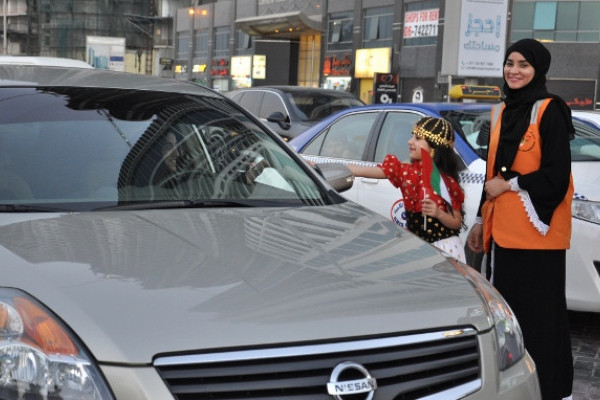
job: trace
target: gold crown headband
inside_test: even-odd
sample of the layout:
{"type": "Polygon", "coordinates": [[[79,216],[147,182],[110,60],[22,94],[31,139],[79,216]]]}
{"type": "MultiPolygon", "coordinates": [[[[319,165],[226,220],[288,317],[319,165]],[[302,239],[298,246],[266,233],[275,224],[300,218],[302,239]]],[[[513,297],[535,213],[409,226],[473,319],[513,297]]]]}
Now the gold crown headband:
{"type": "Polygon", "coordinates": [[[449,123],[444,120],[437,118],[435,123],[431,130],[427,130],[424,126],[435,118],[429,118],[421,124],[413,129],[413,134],[418,138],[424,138],[430,142],[436,145],[436,147],[442,146],[450,148],[453,148],[453,134],[452,129],[449,123]],[[437,133],[434,132],[441,122],[443,125],[443,129],[441,132],[437,133]]]}

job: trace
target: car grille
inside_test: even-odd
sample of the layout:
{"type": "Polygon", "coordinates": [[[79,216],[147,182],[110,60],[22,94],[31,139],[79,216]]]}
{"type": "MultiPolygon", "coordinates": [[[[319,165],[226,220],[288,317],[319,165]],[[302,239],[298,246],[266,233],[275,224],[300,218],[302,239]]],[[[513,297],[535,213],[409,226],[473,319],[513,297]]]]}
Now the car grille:
{"type": "MultiPolygon", "coordinates": [[[[155,367],[175,398],[179,400],[198,399],[258,399],[331,400],[332,396],[327,393],[327,384],[336,365],[348,361],[363,365],[378,383],[374,399],[415,399],[436,394],[445,399],[458,398],[481,388],[479,353],[476,332],[472,329],[450,331],[337,343],[217,353],[162,357],[155,360],[155,367]]],[[[342,396],[348,399],[366,399],[366,393],[342,396]]],[[[358,379],[362,377],[351,377],[347,379],[358,379]]]]}

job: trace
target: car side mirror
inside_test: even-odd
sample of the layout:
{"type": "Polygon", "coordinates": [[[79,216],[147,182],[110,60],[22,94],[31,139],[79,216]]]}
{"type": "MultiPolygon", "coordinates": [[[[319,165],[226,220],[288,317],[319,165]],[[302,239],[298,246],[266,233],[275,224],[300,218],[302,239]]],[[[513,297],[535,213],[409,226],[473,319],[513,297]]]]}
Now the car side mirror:
{"type": "Polygon", "coordinates": [[[288,130],[291,126],[289,122],[287,117],[282,113],[278,111],[272,113],[267,116],[267,121],[271,122],[276,123],[283,129],[288,130]]]}
{"type": "Polygon", "coordinates": [[[321,164],[315,164],[314,167],[317,172],[338,192],[346,191],[352,187],[354,180],[354,175],[346,165],[337,163],[323,163],[321,164]]]}

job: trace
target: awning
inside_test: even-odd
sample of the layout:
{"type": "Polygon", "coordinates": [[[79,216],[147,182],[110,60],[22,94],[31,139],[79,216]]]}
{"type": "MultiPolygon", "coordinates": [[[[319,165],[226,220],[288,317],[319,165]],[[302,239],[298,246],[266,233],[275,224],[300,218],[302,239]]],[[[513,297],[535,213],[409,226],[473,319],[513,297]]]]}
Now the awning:
{"type": "Polygon", "coordinates": [[[254,36],[278,38],[296,38],[303,34],[316,34],[322,32],[321,20],[317,20],[309,17],[301,11],[294,11],[294,12],[275,14],[245,18],[240,18],[235,21],[236,26],[249,35],[254,36]]]}

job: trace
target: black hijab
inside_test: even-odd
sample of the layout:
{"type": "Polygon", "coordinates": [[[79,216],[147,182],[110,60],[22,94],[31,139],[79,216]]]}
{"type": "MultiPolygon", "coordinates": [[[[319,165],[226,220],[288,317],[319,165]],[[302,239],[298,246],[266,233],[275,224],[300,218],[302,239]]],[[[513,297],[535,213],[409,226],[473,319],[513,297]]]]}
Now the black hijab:
{"type": "MultiPolygon", "coordinates": [[[[511,45],[505,53],[504,64],[511,53],[518,52],[531,64],[535,71],[533,80],[523,88],[511,90],[505,79],[503,89],[505,96],[504,101],[506,105],[502,118],[500,141],[496,158],[496,167],[497,171],[501,166],[511,166],[518,150],[518,146],[529,125],[532,107],[537,100],[547,98],[553,98],[560,106],[568,125],[568,132],[564,132],[572,139],[574,135],[574,129],[571,118],[571,111],[562,98],[547,91],[546,84],[546,75],[549,69],[551,61],[551,54],[543,44],[533,39],[522,39],[511,45]]],[[[507,179],[513,178],[514,174],[502,174],[507,179]]]]}

